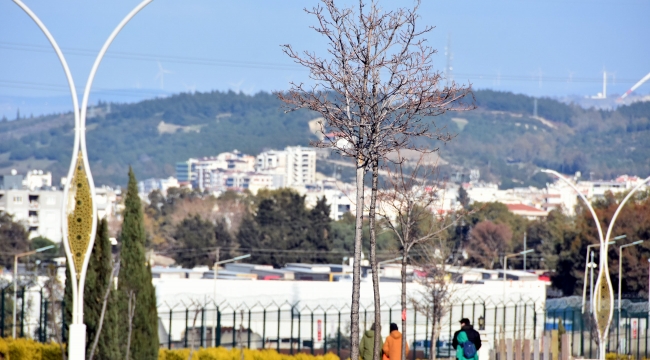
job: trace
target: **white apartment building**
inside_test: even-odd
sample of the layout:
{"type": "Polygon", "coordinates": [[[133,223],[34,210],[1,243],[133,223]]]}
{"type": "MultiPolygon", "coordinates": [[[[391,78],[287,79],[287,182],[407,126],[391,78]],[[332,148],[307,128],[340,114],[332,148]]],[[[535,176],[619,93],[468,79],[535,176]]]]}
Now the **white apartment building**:
{"type": "Polygon", "coordinates": [[[26,187],[31,190],[38,189],[45,187],[52,187],[52,176],[51,172],[45,172],[41,170],[32,170],[27,173],[23,182],[26,187]]]}
{"type": "Polygon", "coordinates": [[[145,180],[138,182],[138,191],[141,195],[145,194],[145,195],[155,190],[159,191],[164,195],[166,194],[167,190],[172,187],[179,187],[179,183],[177,179],[173,177],[170,177],[166,179],[161,179],[153,178],[145,180]]]}
{"type": "Polygon", "coordinates": [[[294,147],[289,147],[285,148],[286,158],[285,186],[289,186],[305,184],[310,184],[315,182],[316,164],[316,153],[314,149],[298,146],[294,147]]]}
{"type": "MultiPolygon", "coordinates": [[[[63,212],[63,190],[51,186],[51,173],[45,174],[41,171],[31,171],[32,176],[27,175],[21,181],[22,175],[12,175],[0,177],[0,210],[13,216],[14,221],[22,223],[27,230],[30,239],[41,236],[58,243],[62,241],[63,236],[61,227],[63,212]],[[29,184],[43,184],[48,186],[29,188],[29,184]],[[22,184],[21,188],[16,187],[18,183],[22,184]]],[[[97,207],[98,217],[110,219],[117,214],[117,197],[120,192],[104,186],[96,188],[96,195],[95,199],[97,207]]]]}
{"type": "Polygon", "coordinates": [[[60,242],[62,238],[61,224],[62,220],[62,211],[63,191],[55,189],[44,190],[14,189],[0,190],[0,210],[13,215],[15,221],[24,224],[29,233],[29,237],[32,238],[40,236],[45,237],[55,242],[60,242]]]}

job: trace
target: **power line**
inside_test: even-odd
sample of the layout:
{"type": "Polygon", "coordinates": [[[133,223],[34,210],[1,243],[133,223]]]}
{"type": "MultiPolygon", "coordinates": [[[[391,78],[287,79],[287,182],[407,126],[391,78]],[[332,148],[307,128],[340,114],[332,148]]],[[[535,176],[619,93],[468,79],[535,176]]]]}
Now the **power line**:
{"type": "MultiPolygon", "coordinates": [[[[206,58],[199,58],[165,55],[156,55],[125,52],[110,52],[105,55],[106,58],[112,58],[145,61],[161,61],[186,64],[212,66],[251,68],[271,70],[307,71],[304,67],[291,64],[227,60],[206,58]]],[[[0,42],[0,48],[9,50],[44,53],[52,53],[52,49],[47,46],[0,42]]],[[[96,57],[96,50],[73,48],[61,48],[66,54],[91,57],[96,57]]]]}
{"type": "MultiPolygon", "coordinates": [[[[294,71],[307,71],[307,69],[301,66],[293,64],[260,62],[203,58],[187,57],[168,55],[156,55],[126,52],[110,52],[104,57],[113,58],[146,61],[161,61],[186,64],[212,66],[229,67],[252,68],[271,70],[294,71]]],[[[467,77],[471,80],[499,80],[519,82],[538,82],[540,78],[528,75],[513,75],[470,73],[455,73],[454,77],[467,77]]],[[[31,44],[22,44],[6,42],[0,42],[0,48],[11,50],[44,53],[52,53],[51,47],[31,44]]],[[[580,78],[555,76],[548,76],[543,78],[545,81],[563,83],[569,82],[588,83],[602,83],[602,77],[584,77],[580,78]]],[[[96,57],[96,50],[76,48],[62,48],[66,53],[74,55],[96,57]]],[[[639,79],[616,79],[620,82],[628,82],[633,83],[639,79]]]]}

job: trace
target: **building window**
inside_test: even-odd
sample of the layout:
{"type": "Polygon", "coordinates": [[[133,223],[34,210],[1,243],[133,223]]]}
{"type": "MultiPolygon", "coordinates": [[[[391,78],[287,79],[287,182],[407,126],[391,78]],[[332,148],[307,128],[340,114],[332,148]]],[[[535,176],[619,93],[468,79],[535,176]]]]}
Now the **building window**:
{"type": "Polygon", "coordinates": [[[22,196],[14,196],[13,199],[13,203],[16,204],[22,204],[23,202],[23,200],[22,196]]]}

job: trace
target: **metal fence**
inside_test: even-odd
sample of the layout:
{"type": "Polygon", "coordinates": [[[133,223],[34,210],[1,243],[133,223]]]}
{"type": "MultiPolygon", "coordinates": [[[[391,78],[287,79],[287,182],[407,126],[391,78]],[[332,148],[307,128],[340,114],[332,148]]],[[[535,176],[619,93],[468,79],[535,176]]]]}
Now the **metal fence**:
{"type": "Polygon", "coordinates": [[[65,341],[65,331],[64,312],[65,306],[62,300],[49,301],[47,292],[44,288],[36,289],[30,286],[21,286],[17,288],[16,294],[16,321],[13,320],[14,294],[13,287],[11,285],[0,288],[0,337],[12,337],[15,328],[16,337],[27,337],[41,342],[60,341],[65,341]]]}
{"type": "MultiPolygon", "coordinates": [[[[240,346],[253,349],[270,348],[289,353],[300,352],[318,353],[333,352],[340,356],[348,357],[350,344],[350,307],[303,306],[287,302],[279,304],[258,302],[251,305],[192,301],[186,304],[181,303],[171,307],[161,303],[158,307],[160,345],[166,348],[222,346],[228,348],[240,346]]],[[[454,303],[438,325],[440,330],[434,343],[438,357],[452,357],[451,340],[461,318],[468,318],[480,332],[487,347],[492,349],[499,339],[540,339],[547,331],[556,330],[570,335],[572,356],[592,358],[596,356],[597,347],[593,321],[589,313],[581,314],[581,297],[567,297],[555,299],[523,299],[506,303],[480,299],[470,299],[454,303]]],[[[13,321],[13,286],[0,287],[0,336],[10,337],[15,324],[17,337],[27,337],[43,342],[66,340],[63,301],[49,301],[45,289],[19,287],[16,296],[16,322],[13,321]]],[[[650,355],[648,330],[650,326],[648,303],[625,300],[621,303],[620,321],[616,303],[606,351],[630,355],[638,360],[650,355]]],[[[433,324],[429,318],[409,305],[405,314],[407,322],[406,334],[413,359],[427,357],[432,338],[433,324]]],[[[387,335],[388,324],[394,322],[401,325],[402,312],[399,304],[381,304],[382,332],[387,335]]],[[[362,330],[369,329],[374,320],[374,308],[371,304],[360,309],[360,326],[362,330]]]]}

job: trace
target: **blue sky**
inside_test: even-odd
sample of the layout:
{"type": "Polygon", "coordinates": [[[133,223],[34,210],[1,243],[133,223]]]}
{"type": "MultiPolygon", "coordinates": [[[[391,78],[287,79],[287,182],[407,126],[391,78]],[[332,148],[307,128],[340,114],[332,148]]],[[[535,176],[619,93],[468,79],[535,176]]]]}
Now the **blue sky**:
{"type": "MultiPolygon", "coordinates": [[[[424,0],[421,10],[421,24],[437,26],[428,38],[431,45],[440,50],[435,63],[442,71],[446,65],[445,48],[450,36],[455,80],[462,82],[472,82],[475,87],[506,90],[538,96],[594,95],[602,89],[602,70],[610,72],[608,93],[622,93],[650,71],[650,46],[646,40],[650,30],[650,0],[460,0],[452,1],[424,0]]],[[[286,89],[289,81],[307,81],[307,72],[293,64],[282,52],[279,45],[289,43],[296,48],[325,53],[325,43],[310,27],[315,19],[301,10],[316,5],[314,0],[289,0],[275,1],[155,0],[129,23],[112,45],[97,74],[91,103],[100,99],[129,102],[163,93],[187,91],[234,90],[248,93],[286,89]],[[158,62],[167,72],[161,85],[158,62]]],[[[56,57],[36,25],[12,1],[1,1],[0,8],[0,115],[15,116],[15,107],[20,105],[22,114],[45,112],[43,104],[48,101],[64,106],[67,98],[65,77],[56,57]]],[[[83,86],[96,54],[114,27],[139,2],[130,0],[95,1],[79,0],[24,0],[48,27],[67,56],[78,88],[83,86]]],[[[380,1],[385,8],[411,5],[410,1],[380,1]]],[[[638,90],[645,93],[650,92],[649,82],[638,90]]]]}

